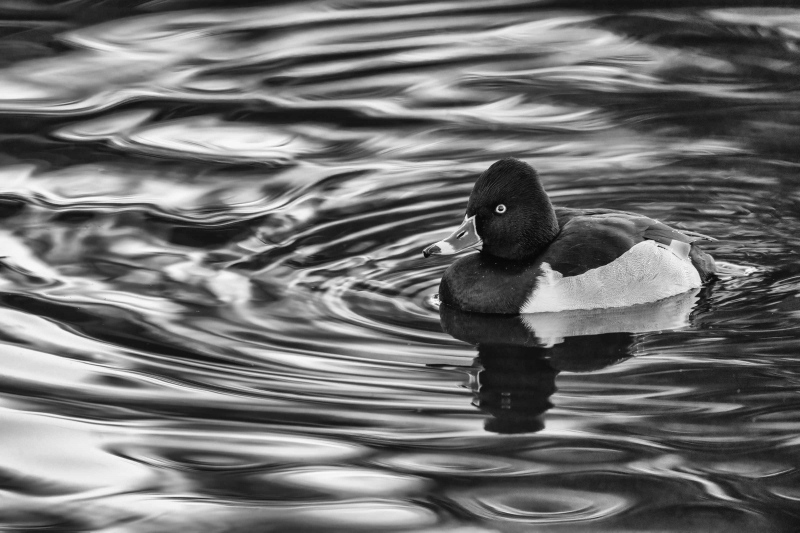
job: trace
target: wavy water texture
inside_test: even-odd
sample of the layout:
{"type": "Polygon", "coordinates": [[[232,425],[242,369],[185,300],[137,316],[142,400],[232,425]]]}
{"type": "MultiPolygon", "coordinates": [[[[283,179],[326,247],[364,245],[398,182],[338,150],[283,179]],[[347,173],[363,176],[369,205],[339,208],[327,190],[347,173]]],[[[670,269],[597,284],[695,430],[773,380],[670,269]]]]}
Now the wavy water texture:
{"type": "Polygon", "coordinates": [[[0,529],[67,531],[543,531],[797,531],[798,514],[799,269],[797,64],[799,9],[675,7],[675,2],[603,11],[580,2],[342,2],[331,0],[264,5],[246,1],[71,2],[0,3],[0,346],[0,484],[0,529]],[[698,293],[625,312],[512,317],[468,317],[439,308],[434,294],[451,258],[422,259],[421,249],[446,235],[461,219],[475,177],[490,163],[509,154],[533,163],[557,205],[634,211],[720,239],[704,247],[727,266],[721,278],[698,293]]]}

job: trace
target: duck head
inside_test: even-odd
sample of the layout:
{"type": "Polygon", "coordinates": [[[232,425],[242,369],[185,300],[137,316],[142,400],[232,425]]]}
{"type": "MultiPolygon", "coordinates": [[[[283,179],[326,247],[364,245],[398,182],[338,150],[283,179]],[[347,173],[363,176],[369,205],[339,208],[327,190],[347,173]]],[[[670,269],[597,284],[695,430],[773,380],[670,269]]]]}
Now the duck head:
{"type": "Polygon", "coordinates": [[[536,256],[555,239],[559,229],[555,213],[535,170],[525,162],[512,158],[497,161],[481,174],[474,186],[469,199],[464,221],[449,237],[427,247],[422,253],[426,257],[433,255],[449,255],[470,249],[480,249],[483,254],[506,260],[524,260],[536,256]]]}

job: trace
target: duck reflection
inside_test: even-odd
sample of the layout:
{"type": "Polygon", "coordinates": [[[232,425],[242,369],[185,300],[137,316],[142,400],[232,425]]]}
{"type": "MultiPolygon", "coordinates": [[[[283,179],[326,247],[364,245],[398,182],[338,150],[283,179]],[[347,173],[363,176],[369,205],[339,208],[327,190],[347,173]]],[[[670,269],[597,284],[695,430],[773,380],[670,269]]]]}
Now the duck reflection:
{"type": "Polygon", "coordinates": [[[549,399],[557,389],[554,378],[561,372],[588,372],[598,370],[632,357],[639,334],[683,327],[689,324],[691,312],[698,300],[698,289],[661,301],[632,307],[524,315],[485,315],[462,312],[443,305],[439,308],[442,329],[451,336],[477,346],[478,354],[470,370],[473,375],[474,404],[490,416],[484,425],[487,431],[502,433],[536,432],[544,428],[544,413],[553,406],[549,399]]]}

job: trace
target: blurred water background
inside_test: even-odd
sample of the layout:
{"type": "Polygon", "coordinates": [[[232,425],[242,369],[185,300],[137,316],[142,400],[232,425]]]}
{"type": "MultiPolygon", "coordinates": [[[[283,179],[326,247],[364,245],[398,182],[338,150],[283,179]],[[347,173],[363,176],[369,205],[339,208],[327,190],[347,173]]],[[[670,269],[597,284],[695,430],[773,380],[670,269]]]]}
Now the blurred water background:
{"type": "Polygon", "coordinates": [[[368,531],[492,532],[797,531],[800,523],[800,263],[800,106],[800,11],[779,4],[699,2],[596,2],[327,0],[285,3],[236,0],[2,1],[0,15],[0,530],[135,532],[368,531]],[[480,319],[438,312],[434,296],[450,257],[424,260],[419,251],[459,224],[474,180],[491,162],[511,154],[533,164],[559,206],[628,209],[721,239],[707,248],[720,260],[758,269],[747,277],[724,277],[708,289],[645,308],[589,316],[480,319]]]}

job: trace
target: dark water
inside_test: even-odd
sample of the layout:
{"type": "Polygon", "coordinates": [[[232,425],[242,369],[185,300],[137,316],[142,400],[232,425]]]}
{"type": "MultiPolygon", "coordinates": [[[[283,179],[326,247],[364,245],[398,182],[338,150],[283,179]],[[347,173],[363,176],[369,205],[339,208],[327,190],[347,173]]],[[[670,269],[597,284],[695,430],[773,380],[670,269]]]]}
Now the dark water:
{"type": "Polygon", "coordinates": [[[54,2],[0,2],[0,342],[0,530],[139,532],[361,531],[780,532],[800,529],[800,210],[800,10],[781,8],[676,7],[675,2],[618,5],[608,12],[591,3],[320,1],[269,5],[246,1],[54,2]],[[433,296],[450,258],[423,259],[419,251],[459,223],[474,179],[489,163],[512,154],[536,166],[557,205],[632,210],[721,239],[708,248],[718,260],[758,270],[748,276],[726,276],[707,289],[644,308],[580,315],[482,319],[438,311],[433,296]]]}

